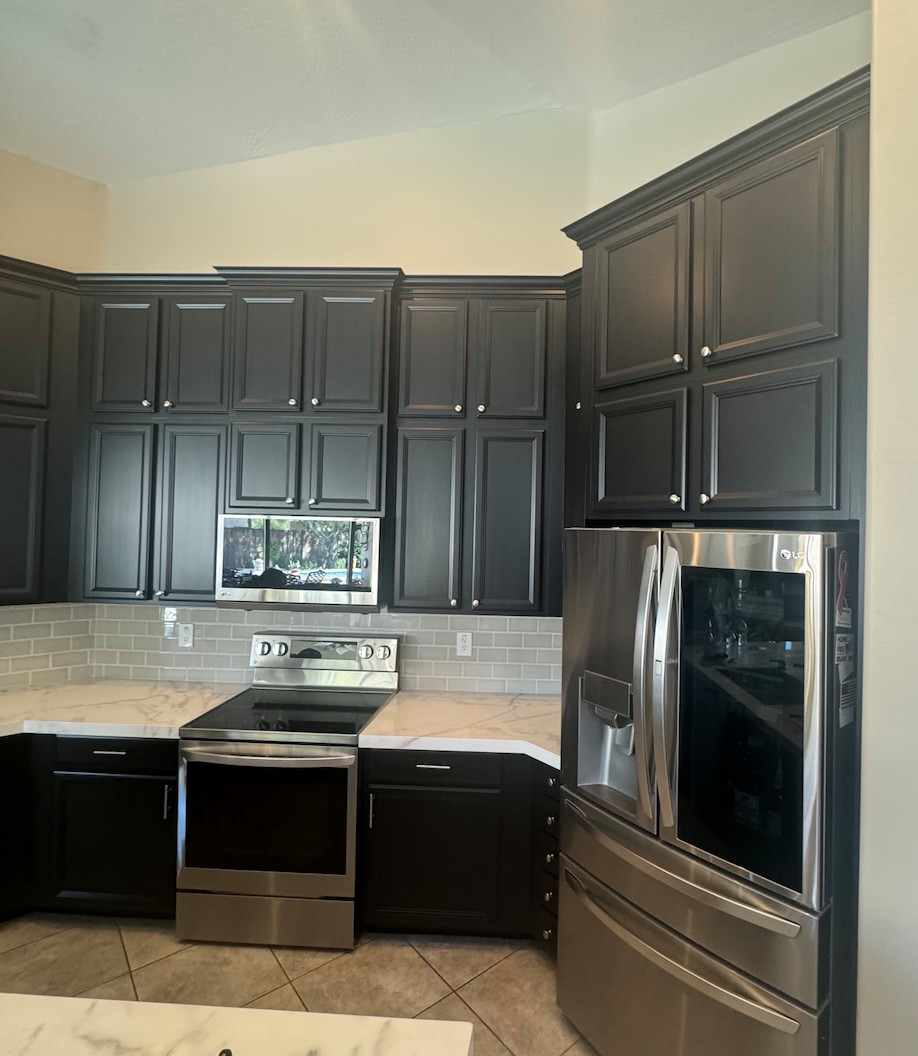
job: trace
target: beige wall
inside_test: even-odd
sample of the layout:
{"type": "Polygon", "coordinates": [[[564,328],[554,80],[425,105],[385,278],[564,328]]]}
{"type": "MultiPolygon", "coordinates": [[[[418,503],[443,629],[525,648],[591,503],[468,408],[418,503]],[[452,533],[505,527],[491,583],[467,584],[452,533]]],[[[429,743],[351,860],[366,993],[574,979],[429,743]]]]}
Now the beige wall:
{"type": "Polygon", "coordinates": [[[918,212],[915,195],[918,166],[918,4],[913,0],[874,0],[874,23],[871,143],[870,322],[868,416],[868,505],[863,749],[858,1056],[905,1056],[918,1050],[918,685],[914,670],[918,624],[918,569],[915,540],[918,523],[918,357],[916,353],[915,308],[918,297],[918,212]]]}
{"type": "Polygon", "coordinates": [[[870,12],[866,12],[823,29],[758,52],[592,116],[587,211],[599,207],[822,88],[870,62],[870,12]]]}
{"type": "Polygon", "coordinates": [[[103,185],[0,149],[0,253],[71,271],[95,271],[104,269],[107,188],[103,185]]]}

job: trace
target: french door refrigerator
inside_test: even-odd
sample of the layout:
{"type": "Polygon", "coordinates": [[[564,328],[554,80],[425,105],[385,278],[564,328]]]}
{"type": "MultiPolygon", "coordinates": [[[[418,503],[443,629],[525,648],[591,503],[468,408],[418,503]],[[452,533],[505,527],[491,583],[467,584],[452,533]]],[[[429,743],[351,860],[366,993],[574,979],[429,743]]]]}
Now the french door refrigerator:
{"type": "Polygon", "coordinates": [[[856,537],[847,535],[607,528],[565,532],[561,864],[558,960],[558,1004],[602,1056],[840,1056],[854,1051],[856,840],[856,537]]]}

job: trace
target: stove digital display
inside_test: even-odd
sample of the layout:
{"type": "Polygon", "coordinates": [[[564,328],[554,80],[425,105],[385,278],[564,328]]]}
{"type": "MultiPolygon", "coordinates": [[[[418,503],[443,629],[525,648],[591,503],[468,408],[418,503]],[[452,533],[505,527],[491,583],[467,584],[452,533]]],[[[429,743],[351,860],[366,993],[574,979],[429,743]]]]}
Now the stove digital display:
{"type": "Polygon", "coordinates": [[[296,659],[345,661],[358,659],[358,645],[356,641],[321,641],[296,638],[292,638],[290,648],[290,659],[296,659]]]}

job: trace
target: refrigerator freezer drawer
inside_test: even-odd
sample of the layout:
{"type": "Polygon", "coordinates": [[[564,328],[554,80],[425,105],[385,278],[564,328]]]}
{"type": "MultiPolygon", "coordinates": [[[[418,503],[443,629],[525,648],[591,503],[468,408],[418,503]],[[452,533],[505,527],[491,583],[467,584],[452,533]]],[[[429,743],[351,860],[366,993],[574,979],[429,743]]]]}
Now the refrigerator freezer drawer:
{"type": "MultiPolygon", "coordinates": [[[[758,980],[810,1008],[819,1008],[829,993],[829,910],[817,914],[779,899],[659,841],[563,789],[561,852],[630,902],[675,931],[758,980]]],[[[562,906],[562,930],[566,927],[562,906]]]]}
{"type": "Polygon", "coordinates": [[[561,920],[558,950],[558,1004],[602,1056],[739,1056],[828,1056],[827,1026],[822,1017],[769,990],[673,933],[634,907],[562,855],[561,884],[561,920]]]}

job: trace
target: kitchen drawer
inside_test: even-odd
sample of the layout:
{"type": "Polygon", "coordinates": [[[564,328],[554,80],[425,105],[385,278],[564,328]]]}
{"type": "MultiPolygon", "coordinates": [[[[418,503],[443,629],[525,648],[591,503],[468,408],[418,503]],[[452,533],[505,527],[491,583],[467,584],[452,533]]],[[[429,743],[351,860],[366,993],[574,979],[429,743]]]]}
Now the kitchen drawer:
{"type": "Polygon", "coordinates": [[[534,861],[537,868],[543,869],[557,875],[559,856],[559,844],[557,838],[548,833],[542,832],[536,835],[533,841],[534,861]]]}
{"type": "Polygon", "coordinates": [[[537,946],[542,948],[552,956],[556,956],[557,950],[557,944],[558,922],[556,916],[548,910],[540,907],[534,915],[534,925],[533,933],[537,946]]]}
{"type": "Polygon", "coordinates": [[[501,780],[501,757],[495,754],[481,753],[371,750],[366,765],[366,776],[372,783],[458,786],[467,787],[499,787],[501,780]]]}
{"type": "Polygon", "coordinates": [[[178,766],[178,741],[173,739],[131,738],[56,737],[55,769],[59,771],[152,774],[176,774],[178,766]]]}

